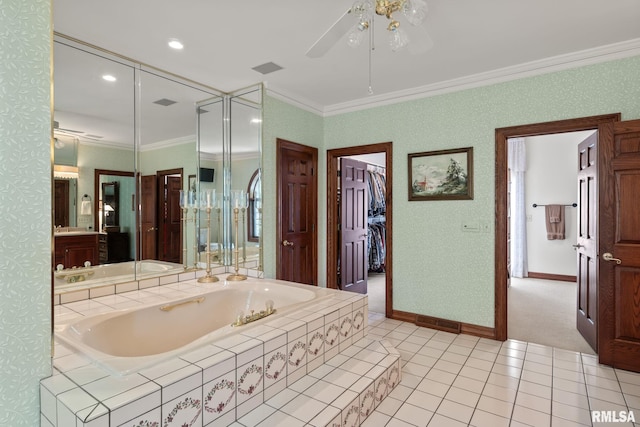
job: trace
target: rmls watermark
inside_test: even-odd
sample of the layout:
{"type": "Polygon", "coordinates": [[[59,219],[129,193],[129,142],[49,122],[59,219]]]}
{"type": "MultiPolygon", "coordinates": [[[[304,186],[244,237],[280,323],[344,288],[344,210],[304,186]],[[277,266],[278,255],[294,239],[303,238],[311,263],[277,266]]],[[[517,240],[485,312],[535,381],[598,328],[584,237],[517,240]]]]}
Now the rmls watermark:
{"type": "Polygon", "coordinates": [[[599,410],[591,410],[591,420],[594,424],[595,422],[606,423],[625,423],[630,422],[635,423],[636,421],[635,416],[633,411],[621,411],[599,410]]]}

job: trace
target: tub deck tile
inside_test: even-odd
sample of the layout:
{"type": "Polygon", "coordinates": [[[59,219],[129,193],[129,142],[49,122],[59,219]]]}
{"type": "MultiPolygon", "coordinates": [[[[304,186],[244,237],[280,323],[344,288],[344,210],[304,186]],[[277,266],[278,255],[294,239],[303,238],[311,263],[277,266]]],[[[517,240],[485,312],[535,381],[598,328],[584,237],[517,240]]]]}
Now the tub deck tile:
{"type": "MultiPolygon", "coordinates": [[[[367,300],[364,295],[335,291],[315,303],[312,309],[304,308],[261,321],[220,340],[136,373],[121,377],[102,377],[88,361],[73,351],[57,345],[61,351],[56,354],[55,366],[72,379],[42,381],[43,417],[52,426],[63,427],[68,420],[79,427],[103,427],[104,414],[100,407],[106,408],[110,427],[154,424],[173,426],[180,421],[196,425],[292,425],[324,426],[333,423],[356,426],[363,422],[401,380],[401,354],[388,342],[382,341],[374,335],[366,336],[367,300]],[[89,413],[95,415],[90,424],[78,418],[89,413]]],[[[125,297],[129,303],[146,305],[171,298],[182,298],[200,292],[207,292],[211,287],[189,280],[176,284],[154,287],[83,303],[75,303],[75,307],[83,314],[89,313],[84,308],[98,304],[113,310],[125,297]]],[[[70,310],[65,305],[58,311],[70,310]]]]}

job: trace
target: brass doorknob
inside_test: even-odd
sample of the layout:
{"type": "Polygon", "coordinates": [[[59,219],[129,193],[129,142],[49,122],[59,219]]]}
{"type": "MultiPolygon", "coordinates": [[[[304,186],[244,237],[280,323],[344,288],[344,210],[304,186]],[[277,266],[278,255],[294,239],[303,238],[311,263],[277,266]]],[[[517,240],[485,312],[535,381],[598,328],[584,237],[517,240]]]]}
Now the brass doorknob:
{"type": "Polygon", "coordinates": [[[284,240],[282,243],[282,245],[286,247],[289,246],[294,246],[294,243],[287,240],[284,240]]]}
{"type": "Polygon", "coordinates": [[[612,254],[607,252],[602,255],[602,258],[606,261],[612,261],[619,265],[620,264],[623,262],[620,259],[616,258],[614,258],[612,254]]]}

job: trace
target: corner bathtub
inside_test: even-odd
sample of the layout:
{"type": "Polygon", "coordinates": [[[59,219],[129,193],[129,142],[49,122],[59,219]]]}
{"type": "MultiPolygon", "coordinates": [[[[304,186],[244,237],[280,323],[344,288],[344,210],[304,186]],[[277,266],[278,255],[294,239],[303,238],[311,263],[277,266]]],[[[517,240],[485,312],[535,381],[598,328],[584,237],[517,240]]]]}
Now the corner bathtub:
{"type": "Polygon", "coordinates": [[[55,332],[56,337],[112,373],[118,375],[126,375],[201,346],[214,343],[219,339],[235,333],[240,333],[255,325],[315,302],[327,295],[326,289],[267,279],[250,279],[242,282],[222,282],[206,293],[192,295],[188,297],[133,309],[126,309],[87,317],[63,326],[55,332]],[[231,326],[242,311],[246,316],[253,310],[257,313],[264,309],[269,300],[273,301],[276,312],[263,319],[240,326],[231,326]]]}
{"type": "Polygon", "coordinates": [[[109,264],[102,264],[85,268],[71,269],[64,270],[60,272],[54,272],[54,286],[57,288],[63,288],[67,285],[76,286],[80,283],[84,286],[90,287],[94,285],[102,285],[126,282],[126,281],[139,280],[163,275],[183,273],[184,269],[183,265],[169,262],[150,260],[145,260],[141,261],[131,261],[109,264]],[[70,283],[65,278],[66,276],[81,275],[88,272],[86,280],[70,283]]]}

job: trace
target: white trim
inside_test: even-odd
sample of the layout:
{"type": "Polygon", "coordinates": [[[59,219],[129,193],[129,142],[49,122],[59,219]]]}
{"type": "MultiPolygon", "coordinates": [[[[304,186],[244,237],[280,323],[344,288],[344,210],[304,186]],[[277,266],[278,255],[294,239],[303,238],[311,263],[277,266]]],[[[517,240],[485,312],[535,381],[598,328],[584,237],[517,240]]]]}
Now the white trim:
{"type": "Polygon", "coordinates": [[[139,152],[149,151],[186,144],[193,143],[197,140],[195,135],[188,135],[186,136],[180,137],[148,144],[141,145],[139,152]]]}
{"type": "Polygon", "coordinates": [[[274,90],[273,88],[266,88],[266,92],[269,96],[306,111],[313,113],[317,115],[324,116],[324,108],[320,105],[304,99],[300,97],[289,93],[281,89],[274,90]]]}
{"type": "Polygon", "coordinates": [[[281,91],[268,90],[268,94],[290,104],[325,117],[363,110],[371,108],[419,99],[485,86],[511,81],[523,78],[546,74],[640,55],[640,38],[556,56],[477,74],[404,90],[321,107],[317,105],[281,91]]]}

